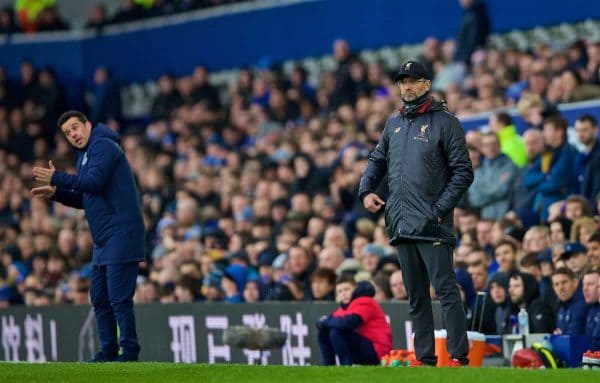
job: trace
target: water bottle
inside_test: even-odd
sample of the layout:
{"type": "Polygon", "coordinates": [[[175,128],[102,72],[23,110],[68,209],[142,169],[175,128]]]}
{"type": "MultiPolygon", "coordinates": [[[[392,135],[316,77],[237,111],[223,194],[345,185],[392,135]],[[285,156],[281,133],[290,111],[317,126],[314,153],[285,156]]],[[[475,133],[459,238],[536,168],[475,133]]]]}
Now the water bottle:
{"type": "Polygon", "coordinates": [[[529,321],[528,314],[525,308],[521,308],[518,314],[518,320],[519,334],[524,335],[528,335],[529,333],[529,321]]]}

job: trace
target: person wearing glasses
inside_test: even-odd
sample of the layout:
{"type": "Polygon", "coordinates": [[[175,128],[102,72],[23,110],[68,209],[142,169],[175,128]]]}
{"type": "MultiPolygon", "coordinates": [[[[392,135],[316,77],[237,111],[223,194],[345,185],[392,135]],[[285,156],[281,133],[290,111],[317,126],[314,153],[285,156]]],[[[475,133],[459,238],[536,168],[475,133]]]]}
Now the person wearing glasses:
{"type": "Polygon", "coordinates": [[[410,314],[413,323],[416,360],[413,365],[437,365],[437,359],[434,352],[434,325],[429,287],[431,282],[441,303],[444,322],[447,330],[447,347],[451,357],[450,366],[468,365],[468,345],[465,315],[453,267],[453,248],[455,244],[455,236],[453,230],[453,210],[473,181],[473,171],[466,144],[464,131],[458,119],[447,110],[444,102],[434,100],[430,94],[432,74],[420,63],[412,60],[403,64],[395,79],[401,90],[404,106],[388,118],[378,144],[369,157],[367,166],[360,183],[359,195],[366,209],[375,213],[385,208],[386,224],[391,246],[397,246],[404,282],[409,296],[410,314]],[[385,202],[374,192],[387,172],[388,178],[389,197],[385,202]]]}

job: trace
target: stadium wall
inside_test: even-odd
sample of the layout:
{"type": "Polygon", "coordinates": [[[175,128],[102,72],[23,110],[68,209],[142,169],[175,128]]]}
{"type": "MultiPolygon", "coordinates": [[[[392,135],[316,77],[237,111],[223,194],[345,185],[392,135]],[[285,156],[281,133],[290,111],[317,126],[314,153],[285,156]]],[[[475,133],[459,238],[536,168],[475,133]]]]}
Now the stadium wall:
{"type": "MultiPolygon", "coordinates": [[[[558,108],[562,115],[568,122],[570,126],[573,126],[577,118],[584,114],[591,114],[600,122],[600,100],[591,100],[582,102],[563,104],[559,104],[558,108]]],[[[477,115],[461,118],[462,125],[465,131],[476,129],[480,129],[488,124],[490,112],[487,112],[477,115]]],[[[514,123],[519,133],[523,133],[527,128],[527,124],[518,114],[517,109],[513,108],[507,111],[512,115],[514,123]]]]}
{"type": "MultiPolygon", "coordinates": [[[[304,365],[321,364],[321,355],[318,347],[315,323],[321,316],[332,312],[337,305],[325,303],[273,303],[251,304],[216,304],[179,304],[175,305],[157,304],[139,305],[135,306],[139,337],[142,348],[140,359],[144,361],[263,364],[304,365]],[[223,330],[233,325],[246,325],[256,327],[272,327],[280,329],[288,334],[288,340],[281,350],[263,352],[233,349],[223,344],[222,338],[223,330]]],[[[3,310],[0,314],[2,345],[0,349],[0,360],[38,362],[67,361],[85,361],[91,358],[99,347],[96,326],[91,306],[53,306],[40,308],[14,307],[3,310]]],[[[399,302],[382,304],[392,326],[395,348],[406,348],[406,334],[411,332],[411,325],[408,316],[408,303],[399,302]]],[[[434,315],[436,329],[442,326],[440,304],[434,302],[434,315]]]]}
{"type": "MultiPolygon", "coordinates": [[[[333,39],[346,38],[355,50],[420,42],[429,35],[444,38],[455,36],[461,19],[461,10],[457,0],[423,0],[416,2],[389,0],[304,0],[264,1],[254,3],[243,3],[235,7],[222,7],[169,17],[107,27],[104,35],[97,37],[89,32],[56,32],[30,36],[18,35],[0,40],[0,65],[6,65],[11,75],[17,75],[20,61],[25,58],[31,58],[36,66],[49,65],[55,67],[61,80],[91,81],[94,69],[102,64],[111,67],[119,81],[126,83],[148,80],[166,71],[179,75],[190,72],[194,66],[204,63],[214,70],[254,65],[263,60],[274,62],[330,53],[333,39]]],[[[570,0],[568,8],[561,0],[488,0],[493,32],[504,32],[512,29],[579,21],[600,16],[600,1],[570,0]]]]}

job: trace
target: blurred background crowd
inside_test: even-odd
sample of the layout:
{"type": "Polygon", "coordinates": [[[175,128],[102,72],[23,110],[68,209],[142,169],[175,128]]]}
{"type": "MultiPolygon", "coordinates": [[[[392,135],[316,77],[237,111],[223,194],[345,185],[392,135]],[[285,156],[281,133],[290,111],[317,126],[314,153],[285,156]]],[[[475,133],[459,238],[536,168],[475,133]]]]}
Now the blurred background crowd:
{"type": "MultiPolygon", "coordinates": [[[[389,247],[383,214],[373,215],[364,209],[356,191],[369,154],[377,143],[387,117],[402,105],[399,88],[393,81],[394,70],[379,62],[365,63],[345,40],[336,40],[332,49],[337,69],[323,72],[317,84],[308,83],[305,69],[298,65],[288,77],[275,65],[261,69],[240,68],[236,82],[226,88],[212,86],[209,69],[200,65],[187,75],[177,78],[166,72],[157,80],[159,91],[153,101],[147,124],[132,125],[122,118],[119,90],[106,67],[97,68],[86,112],[92,121],[105,123],[122,134],[122,146],[136,175],[146,230],[147,258],[140,273],[135,298],[136,303],[299,301],[334,300],[334,280],[342,273],[353,273],[356,279],[373,281],[379,301],[407,300],[395,248],[389,247]]],[[[571,127],[557,109],[557,104],[600,98],[600,42],[581,39],[564,48],[541,43],[532,50],[486,48],[489,26],[484,8],[465,0],[466,15],[456,39],[426,38],[419,58],[434,74],[432,96],[446,101],[448,109],[459,116],[491,111],[488,126],[467,132],[467,141],[476,179],[455,212],[456,245],[455,266],[469,320],[483,312],[487,320],[472,325],[490,334],[512,332],[511,318],[525,303],[530,311],[543,313],[542,330],[551,332],[564,321],[565,306],[584,317],[598,304],[598,269],[600,265],[600,151],[596,118],[582,114],[571,127]],[[517,129],[507,108],[514,106],[528,127],[517,129]]],[[[0,65],[0,308],[12,305],[88,304],[92,241],[83,212],[29,197],[33,166],[46,166],[51,158],[58,169],[74,172],[75,154],[55,125],[57,117],[67,108],[64,92],[52,69],[24,60],[19,78],[10,78],[0,65]]],[[[132,1],[123,1],[147,16],[172,4],[205,6],[225,1],[157,1],[144,11],[132,1]]],[[[16,30],[4,29],[10,10],[0,12],[0,34],[16,30]]],[[[569,328],[567,332],[584,333],[585,324],[569,328]]],[[[385,181],[378,192],[386,198],[385,181]]]]}

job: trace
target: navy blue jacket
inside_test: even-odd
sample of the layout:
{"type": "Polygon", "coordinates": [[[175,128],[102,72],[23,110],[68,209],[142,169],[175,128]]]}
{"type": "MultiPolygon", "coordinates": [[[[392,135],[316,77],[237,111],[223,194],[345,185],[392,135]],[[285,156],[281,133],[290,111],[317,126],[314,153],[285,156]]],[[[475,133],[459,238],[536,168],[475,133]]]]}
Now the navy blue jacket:
{"type": "Polygon", "coordinates": [[[598,173],[600,170],[600,141],[597,140],[589,153],[578,153],[575,165],[575,173],[578,178],[577,181],[577,192],[583,195],[593,202],[600,191],[600,177],[598,173]]]}
{"type": "Polygon", "coordinates": [[[74,175],[56,171],[51,180],[51,184],[57,187],[53,200],[75,208],[84,208],[94,243],[93,264],[98,265],[117,264],[144,260],[144,227],[138,195],[133,174],[126,157],[119,145],[120,141],[119,135],[105,126],[100,124],[93,128],[88,144],[84,149],[78,152],[77,173],[74,175]]]}
{"type": "Polygon", "coordinates": [[[532,166],[528,168],[524,175],[524,183],[528,194],[534,196],[530,208],[535,212],[540,214],[542,221],[546,221],[548,214],[548,209],[553,203],[566,198],[574,189],[573,171],[574,171],[576,151],[570,144],[566,143],[559,148],[553,150],[551,165],[547,174],[543,173],[541,168],[542,164],[542,156],[538,157],[535,161],[532,166]]]}
{"type": "Polygon", "coordinates": [[[595,304],[589,306],[591,306],[588,312],[586,323],[585,334],[592,337],[596,349],[600,349],[600,302],[595,304]]]}
{"type": "Polygon", "coordinates": [[[560,301],[556,319],[556,327],[562,331],[562,334],[569,335],[582,335],[585,333],[587,313],[588,314],[589,307],[585,302],[582,291],[581,284],[580,284],[571,299],[566,302],[561,302],[560,301]]]}

